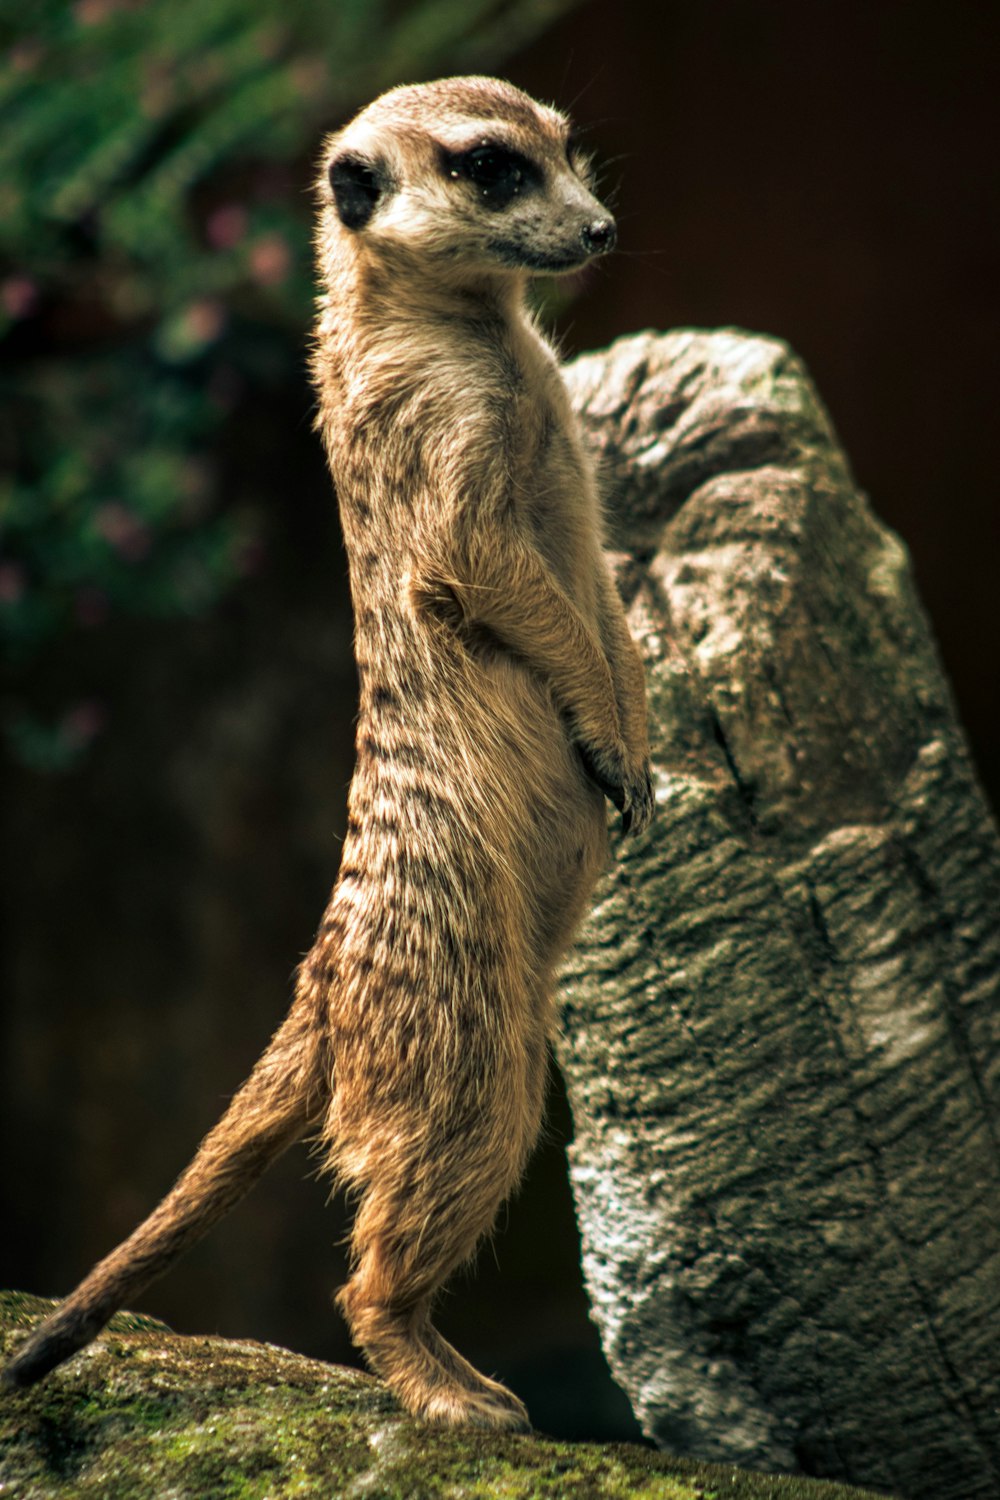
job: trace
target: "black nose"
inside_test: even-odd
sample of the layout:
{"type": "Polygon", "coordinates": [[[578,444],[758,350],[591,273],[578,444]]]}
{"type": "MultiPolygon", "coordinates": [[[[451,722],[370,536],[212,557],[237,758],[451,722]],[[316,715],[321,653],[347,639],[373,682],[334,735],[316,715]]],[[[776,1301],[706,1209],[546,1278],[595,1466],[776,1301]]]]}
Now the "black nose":
{"type": "Polygon", "coordinates": [[[584,227],[581,232],[581,237],[584,247],[588,253],[593,254],[605,253],[613,249],[616,242],[617,235],[615,223],[611,218],[604,218],[592,222],[584,227]]]}

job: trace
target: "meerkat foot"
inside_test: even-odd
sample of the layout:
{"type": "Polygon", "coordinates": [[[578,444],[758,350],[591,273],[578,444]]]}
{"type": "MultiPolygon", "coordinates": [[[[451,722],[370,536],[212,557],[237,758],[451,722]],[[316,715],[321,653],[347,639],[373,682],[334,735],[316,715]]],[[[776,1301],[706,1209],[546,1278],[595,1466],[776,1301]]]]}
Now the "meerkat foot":
{"type": "Polygon", "coordinates": [[[525,1405],[502,1384],[481,1374],[465,1361],[438,1335],[434,1334],[434,1350],[422,1340],[413,1363],[405,1373],[397,1372],[396,1379],[389,1381],[412,1414],[438,1426],[470,1427],[517,1432],[531,1432],[531,1425],[525,1405]],[[450,1358],[437,1358],[438,1351],[444,1349],[450,1358]],[[455,1365],[462,1367],[456,1373],[455,1365]]]}
{"type": "Polygon", "coordinates": [[[483,1375],[454,1349],[429,1322],[423,1327],[421,1342],[444,1376],[448,1386],[435,1389],[421,1414],[428,1420],[441,1425],[465,1425],[519,1432],[531,1432],[531,1424],[526,1407],[511,1391],[500,1383],[483,1375]]]}
{"type": "Polygon", "coordinates": [[[337,1297],[357,1340],[371,1365],[411,1414],[440,1426],[465,1426],[512,1431],[530,1432],[531,1426],[524,1404],[503,1385],[481,1374],[431,1326],[426,1305],[402,1310],[359,1302],[350,1284],[337,1297]]]}
{"type": "Polygon", "coordinates": [[[501,1431],[528,1433],[532,1430],[527,1411],[523,1404],[514,1394],[498,1383],[483,1378],[483,1390],[477,1393],[456,1384],[435,1390],[422,1405],[410,1408],[414,1414],[435,1425],[460,1427],[464,1426],[501,1431]]]}

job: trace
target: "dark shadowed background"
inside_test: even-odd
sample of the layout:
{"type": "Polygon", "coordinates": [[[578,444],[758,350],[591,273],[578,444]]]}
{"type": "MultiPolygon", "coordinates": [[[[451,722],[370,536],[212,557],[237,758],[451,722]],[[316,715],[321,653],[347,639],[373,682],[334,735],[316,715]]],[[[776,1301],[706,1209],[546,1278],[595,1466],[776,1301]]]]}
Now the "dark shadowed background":
{"type": "MultiPolygon", "coordinates": [[[[3,668],[2,979],[0,1282],[47,1294],[65,1291],[153,1205],[252,1063],[281,1014],[334,874],[351,763],[355,689],[345,568],[304,372],[310,183],[320,134],[389,82],[487,65],[573,112],[592,144],[619,217],[621,251],[551,309],[567,355],[643,327],[736,325],[785,337],[809,365],[865,490],[909,547],[980,772],[995,805],[1000,791],[996,619],[997,63],[991,6],[971,3],[650,3],[490,6],[463,32],[446,6],[369,7],[383,29],[364,50],[364,6],[330,5],[340,51],[309,42],[323,8],[289,5],[283,33],[271,2],[258,32],[234,33],[234,5],[211,0],[219,22],[184,69],[170,45],[192,8],[85,0],[72,7],[44,5],[9,41],[0,87],[0,134],[21,151],[0,161],[0,334],[0,617],[6,632],[3,668]],[[72,148],[84,127],[60,102],[84,51],[92,137],[84,167],[72,148]],[[243,110],[212,115],[210,94],[243,110]],[[138,72],[118,64],[147,48],[138,72]]],[[[634,1434],[587,1319],[562,1148],[570,1123],[556,1087],[547,1141],[472,1280],[457,1280],[441,1318],[467,1355],[515,1386],[542,1428],[579,1437],[634,1434]]],[[[238,1211],[141,1303],[180,1329],[271,1339],[332,1360],[353,1358],[329,1295],[343,1278],[343,1215],[299,1149],[275,1169],[238,1211]]]]}

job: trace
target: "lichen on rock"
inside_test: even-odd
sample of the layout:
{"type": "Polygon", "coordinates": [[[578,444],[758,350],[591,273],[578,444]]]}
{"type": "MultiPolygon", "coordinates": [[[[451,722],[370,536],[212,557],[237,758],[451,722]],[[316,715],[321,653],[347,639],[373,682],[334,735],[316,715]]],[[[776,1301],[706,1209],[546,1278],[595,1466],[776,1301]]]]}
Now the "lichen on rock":
{"type": "MultiPolygon", "coordinates": [[[[635,1445],[568,1444],[543,1438],[433,1429],[405,1414],[380,1380],[257,1342],[178,1336],[157,1320],[122,1312],[101,1338],[38,1386],[23,1392],[4,1392],[0,1406],[0,1495],[6,1500],[247,1500],[481,1500],[620,1500],[859,1500],[863,1492],[825,1483],[745,1473],[729,1468],[683,1462],[635,1445]]],[[[0,1292],[0,1342],[5,1355],[54,1304],[39,1297],[0,1292]]]]}

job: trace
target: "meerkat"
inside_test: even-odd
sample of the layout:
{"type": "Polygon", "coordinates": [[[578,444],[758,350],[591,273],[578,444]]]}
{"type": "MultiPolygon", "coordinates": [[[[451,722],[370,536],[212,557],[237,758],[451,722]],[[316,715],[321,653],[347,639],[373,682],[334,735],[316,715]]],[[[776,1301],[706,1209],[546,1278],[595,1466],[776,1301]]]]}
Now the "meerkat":
{"type": "Polygon", "coordinates": [[[567,118],[502,81],[472,76],[392,89],[325,142],[317,238],[321,292],[312,363],[321,433],[338,497],[350,568],[360,692],[356,763],[339,875],[313,947],[300,968],[293,1006],[250,1076],[161,1205],[26,1341],[3,1372],[8,1383],[27,1386],[89,1341],[112,1314],[224,1214],[282,1149],[311,1134],[332,1176],[356,1196],[350,1279],[337,1297],[356,1343],[409,1411],[437,1423],[523,1429],[527,1412],[513,1393],[477,1372],[437,1332],[430,1319],[433,1297],[453,1270],[471,1256],[521,1175],[540,1129],[549,1039],[554,1027],[553,975],[607,855],[606,795],[621,809],[624,830],[645,830],[652,812],[643,670],[605,561],[595,480],[553,351],[526,308],[529,277],[575,271],[613,247],[616,230],[571,142],[567,118]]]}

